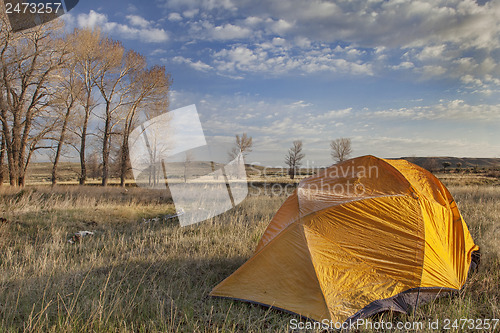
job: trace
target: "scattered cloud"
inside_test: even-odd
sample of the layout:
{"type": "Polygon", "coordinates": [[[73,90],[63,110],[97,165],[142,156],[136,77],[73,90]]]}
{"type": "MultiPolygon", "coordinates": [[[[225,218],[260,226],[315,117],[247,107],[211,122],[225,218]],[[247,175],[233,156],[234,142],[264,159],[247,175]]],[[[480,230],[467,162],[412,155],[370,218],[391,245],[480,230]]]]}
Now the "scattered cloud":
{"type": "MultiPolygon", "coordinates": [[[[92,10],[87,14],[80,14],[73,20],[79,28],[94,28],[98,27],[104,31],[111,34],[115,34],[120,38],[138,40],[148,43],[161,43],[169,40],[168,32],[161,28],[154,27],[152,23],[137,15],[128,15],[126,17],[130,25],[109,21],[108,16],[104,14],[92,10]]],[[[72,20],[72,16],[68,16],[65,21],[72,20]]]]}
{"type": "Polygon", "coordinates": [[[250,29],[230,24],[227,24],[219,26],[213,27],[211,34],[214,39],[221,40],[226,40],[241,39],[246,38],[252,35],[252,31],[250,29]]]}
{"type": "Polygon", "coordinates": [[[129,21],[131,25],[141,27],[139,28],[145,29],[151,26],[151,23],[147,20],[140,16],[136,15],[127,15],[126,17],[129,21]]]}
{"type": "Polygon", "coordinates": [[[157,49],[153,50],[150,54],[152,56],[157,56],[162,55],[167,53],[168,52],[164,49],[157,49]]]}
{"type": "Polygon", "coordinates": [[[181,15],[179,13],[173,12],[168,15],[168,20],[171,21],[182,21],[183,19],[181,15]]]}
{"type": "Polygon", "coordinates": [[[233,73],[237,72],[254,73],[263,73],[271,75],[279,75],[293,73],[333,73],[341,75],[354,75],[369,76],[373,75],[373,66],[360,59],[359,55],[347,60],[328,47],[319,48],[312,48],[306,51],[299,52],[296,47],[286,45],[285,39],[275,39],[270,43],[264,43],[256,45],[248,45],[240,44],[211,54],[215,68],[222,73],[226,72],[233,73]]]}
{"type": "Polygon", "coordinates": [[[276,155],[286,151],[293,140],[303,140],[307,159],[321,165],[331,163],[329,156],[329,141],[338,137],[352,137],[355,155],[371,154],[383,157],[396,157],[414,155],[424,156],[442,155],[494,157],[500,148],[498,133],[484,141],[477,138],[474,132],[460,132],[460,136],[443,125],[452,123],[457,127],[469,128],[482,125],[493,120],[500,120],[500,105],[471,105],[462,100],[441,101],[432,105],[409,108],[405,107],[375,111],[369,108],[355,109],[351,107],[340,109],[327,110],[306,100],[268,100],[248,95],[210,96],[176,91],[172,107],[175,108],[195,102],[200,113],[205,134],[210,137],[226,137],[228,141],[236,134],[245,132],[254,137],[254,151],[248,158],[248,162],[258,162],[264,165],[282,160],[276,155]],[[422,135],[423,130],[418,127],[431,128],[422,135]],[[436,126],[441,130],[435,131],[432,126],[436,126]],[[390,124],[397,124],[393,129],[390,124]]]}
{"type": "Polygon", "coordinates": [[[370,114],[375,117],[408,119],[417,120],[421,119],[432,120],[443,119],[452,121],[475,122],[487,122],[500,120],[500,104],[485,104],[471,105],[462,100],[458,100],[446,101],[442,101],[438,104],[425,106],[406,107],[395,109],[390,109],[372,112],[370,114]]]}
{"type": "Polygon", "coordinates": [[[309,107],[313,105],[312,103],[308,103],[302,100],[300,100],[295,102],[294,102],[289,105],[289,107],[294,108],[304,108],[309,107]]]}
{"type": "Polygon", "coordinates": [[[200,55],[200,60],[217,69],[221,75],[240,77],[247,73],[266,73],[274,75],[287,75],[291,73],[329,73],[353,75],[383,75],[387,72],[405,71],[424,81],[439,78],[456,79],[470,89],[485,93],[495,91],[500,75],[500,0],[478,2],[471,0],[370,0],[337,1],[267,0],[244,0],[236,2],[231,0],[163,0],[162,5],[168,12],[169,20],[182,23],[182,31],[176,35],[177,40],[224,41],[225,45],[215,45],[212,53],[200,55]]]}
{"type": "MultiPolygon", "coordinates": [[[[203,71],[205,72],[213,69],[211,66],[200,61],[194,61],[188,58],[187,58],[180,56],[176,56],[172,58],[172,62],[179,64],[185,64],[191,67],[196,70],[203,71]]],[[[168,62],[168,59],[163,58],[162,61],[167,62],[168,62]]]]}
{"type": "Polygon", "coordinates": [[[233,95],[229,96],[191,95],[178,91],[171,93],[171,107],[197,103],[207,134],[216,137],[234,138],[235,133],[247,132],[255,138],[256,148],[251,156],[262,162],[264,158],[276,161],[276,151],[285,151],[293,139],[303,139],[310,158],[321,160],[328,155],[328,140],[341,136],[352,137],[356,154],[372,154],[389,157],[413,154],[426,155],[431,151],[437,155],[443,153],[460,156],[490,156],[499,149],[500,136],[492,132],[490,142],[486,144],[477,138],[483,135],[476,130],[500,119],[500,105],[495,94],[500,94],[500,1],[446,0],[354,0],[350,1],[328,0],[239,0],[159,0],[169,32],[155,22],[140,16],[136,8],[131,8],[120,23],[112,21],[107,15],[94,11],[68,18],[78,27],[97,27],[120,38],[152,43],[170,41],[177,49],[157,48],[149,54],[162,57],[161,61],[172,64],[180,64],[198,71],[240,80],[247,77],[262,78],[317,77],[359,79],[369,78],[377,83],[389,76],[403,80],[439,82],[454,82],[455,92],[446,91],[447,99],[436,102],[414,98],[427,95],[418,93],[409,97],[407,105],[383,106],[369,105],[365,107],[326,107],[301,95],[285,100],[271,100],[255,96],[233,95]],[[457,128],[466,129],[459,138],[451,133],[457,128]],[[441,124],[442,129],[433,132],[429,127],[441,124]]]}

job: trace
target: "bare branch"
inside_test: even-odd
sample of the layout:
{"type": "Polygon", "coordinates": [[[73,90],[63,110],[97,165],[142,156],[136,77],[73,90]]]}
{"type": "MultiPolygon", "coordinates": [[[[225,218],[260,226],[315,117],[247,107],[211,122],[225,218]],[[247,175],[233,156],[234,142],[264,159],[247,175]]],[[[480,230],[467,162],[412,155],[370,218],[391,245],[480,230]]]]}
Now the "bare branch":
{"type": "Polygon", "coordinates": [[[351,139],[349,138],[341,138],[334,140],[330,143],[331,151],[331,155],[333,159],[337,162],[342,162],[347,159],[348,159],[351,154],[352,154],[351,139]]]}

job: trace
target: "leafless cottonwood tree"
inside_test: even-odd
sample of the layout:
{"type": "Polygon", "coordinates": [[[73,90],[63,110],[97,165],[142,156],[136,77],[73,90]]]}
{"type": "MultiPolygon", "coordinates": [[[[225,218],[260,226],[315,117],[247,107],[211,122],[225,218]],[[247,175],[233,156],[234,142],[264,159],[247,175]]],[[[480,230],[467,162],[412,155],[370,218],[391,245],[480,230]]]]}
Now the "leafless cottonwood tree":
{"type": "Polygon", "coordinates": [[[331,151],[331,155],[335,162],[341,162],[349,158],[349,157],[352,153],[351,139],[349,138],[339,138],[335,140],[334,140],[330,143],[331,151]]]}
{"type": "Polygon", "coordinates": [[[80,172],[79,181],[80,185],[85,184],[87,175],[86,158],[86,153],[88,133],[88,128],[94,109],[99,105],[94,95],[98,80],[103,76],[103,71],[105,70],[104,61],[108,48],[111,43],[108,38],[103,37],[98,29],[93,30],[85,29],[75,29],[72,34],[67,35],[67,40],[71,47],[72,55],[75,62],[75,74],[82,83],[82,97],[80,101],[83,110],[80,123],[78,127],[77,133],[80,138],[80,142],[78,150],[80,162],[80,172]]]}
{"type": "Polygon", "coordinates": [[[147,67],[146,59],[135,51],[126,51],[121,44],[102,35],[99,30],[77,29],[63,36],[62,21],[58,20],[25,31],[14,33],[10,30],[8,20],[0,14],[0,183],[8,175],[11,185],[24,185],[28,166],[37,149],[50,149],[54,151],[54,162],[52,168],[52,185],[57,184],[59,162],[66,146],[72,146],[78,153],[80,161],[79,184],[85,184],[87,175],[86,157],[90,146],[101,143],[102,185],[107,186],[111,163],[115,162],[123,186],[130,164],[128,153],[128,138],[138,118],[139,111],[144,111],[146,120],[168,110],[168,93],[171,83],[170,76],[162,66],[147,67]],[[103,104],[102,111],[96,108],[103,104]],[[96,126],[102,131],[96,133],[96,126]],[[3,168],[5,162],[9,168],[3,168]],[[76,135],[78,143],[74,141],[76,135]]]}
{"type": "Polygon", "coordinates": [[[109,175],[109,164],[111,137],[113,128],[118,122],[116,115],[123,103],[124,97],[126,96],[128,87],[124,83],[126,77],[135,65],[133,57],[135,52],[131,51],[125,56],[125,50],[121,43],[114,41],[110,41],[106,54],[103,58],[103,70],[102,74],[97,82],[97,86],[104,101],[105,108],[103,117],[104,125],[102,136],[102,185],[107,186],[109,175]]]}
{"type": "Polygon", "coordinates": [[[57,127],[58,131],[55,138],[56,142],[56,147],[52,169],[51,181],[53,186],[57,185],[58,171],[58,166],[60,158],[63,152],[64,147],[67,143],[68,132],[71,128],[75,119],[74,114],[79,105],[79,101],[81,101],[83,90],[83,83],[76,74],[76,64],[71,57],[60,70],[58,75],[59,79],[56,85],[56,91],[54,95],[54,111],[57,117],[57,127]]]}
{"type": "Polygon", "coordinates": [[[126,110],[127,110],[122,128],[122,136],[119,159],[120,167],[120,185],[125,187],[125,182],[127,175],[130,171],[129,151],[129,147],[128,143],[130,134],[134,127],[138,115],[138,111],[142,109],[157,110],[162,113],[167,111],[169,102],[168,95],[171,83],[171,79],[170,74],[166,73],[165,67],[161,66],[154,66],[147,70],[146,63],[145,57],[135,54],[137,64],[130,73],[128,82],[129,87],[125,105],[126,110]]]}
{"type": "Polygon", "coordinates": [[[53,91],[52,86],[57,69],[63,65],[67,50],[59,35],[63,27],[58,20],[22,32],[14,33],[8,28],[8,24],[4,19],[0,24],[0,118],[9,169],[9,178],[11,186],[24,186],[27,169],[33,155],[50,131],[54,120],[48,111],[53,91]]]}
{"type": "Polygon", "coordinates": [[[231,159],[235,159],[241,151],[241,154],[245,157],[250,153],[252,152],[253,143],[252,141],[252,137],[247,135],[247,133],[243,133],[241,136],[237,135],[235,137],[236,141],[234,146],[228,153],[231,159]]]}
{"type": "MultiPolygon", "coordinates": [[[[137,113],[137,109],[152,103],[160,103],[168,100],[168,91],[170,84],[170,76],[165,73],[164,67],[158,66],[154,67],[150,70],[146,69],[146,62],[143,56],[133,51],[129,51],[124,55],[124,50],[120,43],[115,43],[108,54],[106,69],[97,84],[105,104],[104,119],[102,159],[102,185],[106,187],[109,176],[109,163],[111,144],[111,138],[114,133],[112,129],[125,119],[125,125],[122,130],[121,153],[122,168],[126,169],[126,163],[128,152],[128,136],[137,113]]],[[[122,186],[124,186],[125,170],[120,177],[122,186]]],[[[168,105],[164,103],[165,112],[168,105]]]]}
{"type": "Polygon", "coordinates": [[[298,140],[294,141],[292,146],[289,150],[285,158],[285,164],[289,166],[289,174],[291,179],[294,179],[295,176],[299,167],[301,166],[302,162],[301,162],[305,155],[302,151],[303,146],[302,141],[298,140]]]}

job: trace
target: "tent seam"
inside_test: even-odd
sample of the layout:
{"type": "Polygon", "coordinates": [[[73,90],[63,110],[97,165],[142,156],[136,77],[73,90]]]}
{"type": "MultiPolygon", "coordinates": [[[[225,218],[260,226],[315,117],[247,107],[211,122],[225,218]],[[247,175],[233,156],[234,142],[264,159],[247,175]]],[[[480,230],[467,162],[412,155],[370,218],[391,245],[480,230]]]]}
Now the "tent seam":
{"type": "MultiPolygon", "coordinates": [[[[321,292],[322,298],[324,302],[326,308],[330,317],[330,320],[332,317],[332,313],[327,301],[326,302],[325,293],[319,280],[319,279],[315,264],[311,254],[310,248],[311,247],[307,246],[307,252],[309,256],[309,259],[314,270],[314,274],[316,278],[316,281],[321,292]]],[[[303,224],[301,224],[302,228],[302,233],[305,241],[308,246],[308,242],[309,243],[307,238],[305,234],[305,230],[306,226],[303,224]]]]}
{"type": "MultiPolygon", "coordinates": [[[[418,205],[420,209],[420,215],[422,223],[423,231],[423,247],[422,254],[423,252],[422,261],[422,267],[420,275],[419,288],[421,287],[422,283],[422,279],[424,270],[424,266],[426,250],[426,244],[425,246],[426,240],[426,234],[425,223],[423,215],[423,209],[420,201],[421,199],[419,193],[416,191],[411,182],[405,175],[405,174],[398,169],[394,166],[386,161],[382,159],[385,163],[398,172],[406,181],[409,184],[411,193],[417,196],[416,200],[418,205]]],[[[429,172],[433,177],[437,179],[436,177],[429,172]]]]}

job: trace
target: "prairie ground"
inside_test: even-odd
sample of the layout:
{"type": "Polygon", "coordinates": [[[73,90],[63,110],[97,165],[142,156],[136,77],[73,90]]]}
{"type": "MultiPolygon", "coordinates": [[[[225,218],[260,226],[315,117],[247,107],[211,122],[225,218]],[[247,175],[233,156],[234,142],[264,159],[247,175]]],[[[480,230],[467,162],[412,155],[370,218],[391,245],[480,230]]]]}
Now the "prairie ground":
{"type": "MultiPolygon", "coordinates": [[[[291,320],[300,318],[280,311],[246,303],[207,297],[209,291],[248,259],[270,220],[287,195],[252,195],[234,209],[200,224],[181,228],[175,220],[152,219],[174,213],[174,207],[167,193],[130,187],[126,190],[115,187],[103,188],[95,186],[34,186],[16,190],[5,186],[0,189],[0,212],[5,221],[0,222],[0,332],[245,332],[289,332],[291,320]],[[85,237],[75,244],[67,243],[71,236],[79,230],[94,231],[94,236],[85,237]]],[[[487,319],[500,318],[500,241],[500,187],[496,182],[444,177],[482,253],[480,269],[456,297],[444,298],[419,308],[411,316],[387,313],[372,319],[376,321],[425,322],[467,319],[487,319]]],[[[450,326],[450,332],[466,331],[450,326]]],[[[424,331],[437,332],[424,327],[424,331]]]]}

